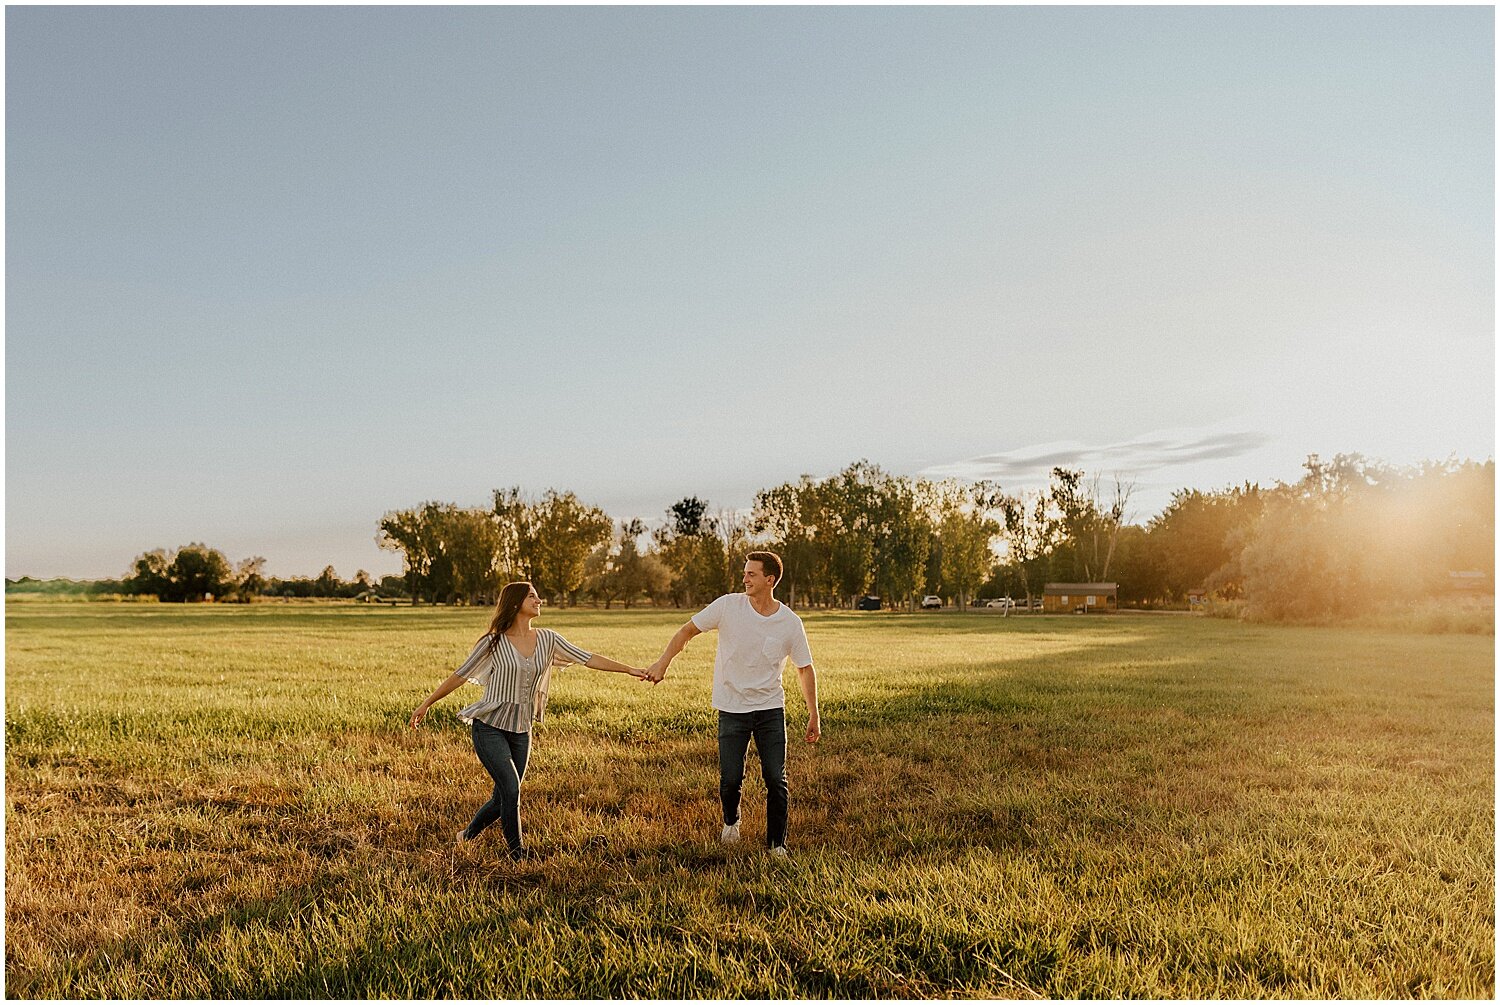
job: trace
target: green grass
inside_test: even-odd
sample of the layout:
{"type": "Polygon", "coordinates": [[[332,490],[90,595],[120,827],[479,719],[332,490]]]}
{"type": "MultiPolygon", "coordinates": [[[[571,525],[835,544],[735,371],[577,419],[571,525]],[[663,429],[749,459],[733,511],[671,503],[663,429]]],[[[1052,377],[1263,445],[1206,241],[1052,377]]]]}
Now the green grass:
{"type": "MultiPolygon", "coordinates": [[[[824,742],[790,751],[793,858],[780,863],[759,852],[764,799],[752,758],[742,846],[719,847],[714,725],[709,705],[713,636],[695,641],[659,687],[574,667],[557,674],[523,794],[523,818],[539,860],[509,865],[495,833],[455,854],[450,841],[489,789],[454,709],[473,697],[469,687],[441,703],[419,733],[405,727],[411,709],[464,655],[487,621],[486,611],[275,605],[195,608],[27,603],[6,611],[6,978],[11,997],[1357,997],[1492,997],[1494,992],[1494,639],[1251,625],[1182,616],[1044,617],[812,614],[806,620],[821,679],[824,742]]],[[[684,613],[547,611],[542,620],[582,646],[628,662],[648,663],[684,613]]],[[[805,715],[789,675],[790,726],[798,735],[805,715]]]]}

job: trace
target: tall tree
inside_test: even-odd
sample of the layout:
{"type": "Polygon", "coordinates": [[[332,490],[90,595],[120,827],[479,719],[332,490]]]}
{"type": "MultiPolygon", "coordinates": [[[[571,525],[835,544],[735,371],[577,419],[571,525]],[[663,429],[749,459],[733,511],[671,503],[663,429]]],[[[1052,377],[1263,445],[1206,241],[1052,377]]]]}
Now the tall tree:
{"type": "Polygon", "coordinates": [[[708,515],[709,503],[694,496],[683,499],[668,508],[667,522],[654,533],[657,557],[671,572],[673,601],[680,606],[693,606],[718,596],[725,591],[725,574],[727,563],[724,546],[717,534],[718,528],[715,519],[708,515]]]}
{"type": "Polygon", "coordinates": [[[379,521],[376,539],[378,546],[384,550],[397,551],[402,554],[405,567],[404,577],[414,605],[420,603],[424,597],[431,599],[434,564],[440,560],[436,529],[431,518],[433,510],[441,504],[425,503],[418,507],[387,512],[379,521]]]}
{"type": "Polygon", "coordinates": [[[1189,591],[1215,586],[1222,595],[1232,598],[1240,596],[1240,577],[1237,560],[1246,532],[1259,516],[1265,500],[1259,486],[1246,483],[1242,486],[1207,492],[1195,489],[1181,489],[1173,493],[1168,506],[1147,525],[1153,551],[1159,555],[1163,567],[1164,585],[1168,596],[1181,600],[1189,591]]]}
{"type": "Polygon", "coordinates": [[[524,497],[518,487],[494,490],[492,494],[492,509],[498,532],[498,546],[496,564],[502,581],[530,580],[533,576],[532,566],[536,539],[534,506],[524,497]]]}
{"type": "Polygon", "coordinates": [[[787,482],[756,494],[750,522],[751,532],[768,538],[770,548],[782,557],[787,598],[790,606],[797,608],[799,593],[805,602],[811,602],[827,579],[829,553],[827,535],[820,535],[821,505],[815,480],[804,474],[796,483],[787,482]]]}
{"type": "Polygon", "coordinates": [[[1071,561],[1073,578],[1085,582],[1103,581],[1108,577],[1117,539],[1126,518],[1134,484],[1115,478],[1113,497],[1107,505],[1102,501],[1098,477],[1085,481],[1084,471],[1057,467],[1052,470],[1052,479],[1049,489],[1049,508],[1054,522],[1053,535],[1059,539],[1054,558],[1071,561]]]}
{"type": "Polygon", "coordinates": [[[989,575],[995,560],[993,544],[1003,528],[989,513],[1003,498],[995,486],[984,482],[969,486],[951,482],[941,486],[939,498],[940,514],[938,536],[941,542],[942,582],[953,591],[960,610],[965,610],[969,599],[989,575]]]}
{"type": "Polygon", "coordinates": [[[888,599],[892,605],[903,600],[909,609],[914,607],[916,597],[926,587],[926,569],[933,538],[929,487],[927,483],[896,476],[885,476],[877,482],[871,525],[875,532],[873,546],[874,585],[878,594],[888,599]]]}
{"type": "Polygon", "coordinates": [[[639,540],[646,532],[645,524],[639,518],[620,523],[618,549],[614,557],[610,574],[613,580],[612,593],[620,598],[625,607],[629,608],[639,598],[649,592],[650,574],[646,557],[640,551],[639,540]]]}
{"type": "Polygon", "coordinates": [[[338,576],[333,566],[329,565],[324,568],[318,577],[314,580],[313,595],[322,598],[333,598],[339,596],[343,582],[338,576]]]}
{"type": "Polygon", "coordinates": [[[141,595],[155,595],[161,600],[169,590],[171,585],[169,572],[174,556],[163,549],[155,549],[137,557],[133,565],[133,571],[124,578],[123,587],[126,593],[141,595]]]}
{"type": "Polygon", "coordinates": [[[683,499],[669,507],[668,513],[674,533],[678,536],[696,536],[713,532],[714,527],[712,518],[708,516],[709,503],[693,495],[683,499]]]}
{"type": "Polygon", "coordinates": [[[512,555],[512,536],[493,510],[480,508],[446,510],[441,516],[439,534],[444,552],[452,563],[454,589],[456,594],[470,604],[489,604],[495,602],[506,579],[507,567],[516,564],[512,555]]]}
{"type": "Polygon", "coordinates": [[[1127,524],[1120,531],[1113,564],[1114,574],[1120,584],[1118,598],[1121,603],[1148,603],[1165,599],[1167,595],[1165,562],[1146,529],[1138,525],[1127,524]]]}
{"type": "Polygon", "coordinates": [[[237,590],[242,600],[259,595],[265,590],[267,583],[264,573],[267,559],[255,555],[238,563],[235,570],[235,578],[237,582],[237,590]]]}
{"type": "Polygon", "coordinates": [[[160,549],[143,554],[135,560],[133,574],[122,580],[122,587],[127,594],[156,595],[160,601],[178,603],[226,598],[236,586],[236,577],[229,561],[222,552],[200,543],[193,543],[170,552],[160,549]]]}
{"type": "Polygon", "coordinates": [[[610,538],[614,523],[603,510],[583,505],[571,491],[563,492],[549,489],[532,508],[532,575],[539,592],[571,603],[584,582],[585,564],[589,555],[597,546],[610,538]]]}
{"type": "Polygon", "coordinates": [[[717,551],[722,554],[723,564],[718,593],[734,593],[740,588],[745,555],[751,548],[751,521],[748,515],[721,507],[714,516],[712,523],[719,547],[717,551]]]}
{"type": "Polygon", "coordinates": [[[829,539],[829,570],[836,595],[851,606],[858,597],[868,592],[874,580],[876,555],[875,543],[881,487],[887,476],[880,468],[866,460],[860,460],[823,482],[818,490],[829,539]]]}
{"type": "Polygon", "coordinates": [[[1045,572],[1043,567],[1054,542],[1055,524],[1048,516],[1048,498],[1043,492],[1029,494],[1023,493],[1003,498],[1000,503],[1007,549],[1007,562],[1014,567],[1029,607],[1033,598],[1039,595],[1044,585],[1045,572]]]}

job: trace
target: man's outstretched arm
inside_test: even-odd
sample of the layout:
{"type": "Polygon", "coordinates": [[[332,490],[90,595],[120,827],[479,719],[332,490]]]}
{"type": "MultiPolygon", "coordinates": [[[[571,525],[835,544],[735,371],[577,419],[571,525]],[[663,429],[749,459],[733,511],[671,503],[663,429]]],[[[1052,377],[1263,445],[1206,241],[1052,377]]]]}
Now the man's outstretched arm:
{"type": "Polygon", "coordinates": [[[688,641],[703,632],[690,620],[676,632],[659,658],[647,670],[648,675],[645,679],[655,683],[663,680],[671,662],[684,648],[688,641]]]}
{"type": "Polygon", "coordinates": [[[808,709],[809,717],[805,738],[807,743],[816,743],[820,739],[821,731],[818,701],[816,672],[813,664],[798,668],[799,684],[808,709]]]}

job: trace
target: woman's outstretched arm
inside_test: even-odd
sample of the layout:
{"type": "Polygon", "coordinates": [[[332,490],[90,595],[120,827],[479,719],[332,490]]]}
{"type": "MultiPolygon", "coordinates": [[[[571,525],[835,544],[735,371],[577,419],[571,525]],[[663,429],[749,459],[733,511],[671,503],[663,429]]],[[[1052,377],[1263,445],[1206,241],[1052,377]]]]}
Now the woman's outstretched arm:
{"type": "Polygon", "coordinates": [[[464,676],[454,673],[447,678],[433,691],[431,695],[420,704],[414,712],[410,721],[411,727],[415,729],[420,725],[431,706],[468,681],[464,676]]]}
{"type": "Polygon", "coordinates": [[[643,669],[622,664],[599,655],[594,654],[584,665],[590,668],[607,672],[621,672],[643,679],[647,678],[647,672],[643,669]]]}

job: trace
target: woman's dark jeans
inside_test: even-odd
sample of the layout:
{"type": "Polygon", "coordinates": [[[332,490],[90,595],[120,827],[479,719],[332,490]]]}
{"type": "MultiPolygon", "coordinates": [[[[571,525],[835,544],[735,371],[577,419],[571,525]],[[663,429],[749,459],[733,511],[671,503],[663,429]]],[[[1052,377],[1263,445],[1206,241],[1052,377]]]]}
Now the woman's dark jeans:
{"type": "Polygon", "coordinates": [[[721,799],[725,824],[739,823],[741,791],[749,742],[754,739],[767,794],[767,847],[776,847],[785,845],[788,819],[788,786],[785,773],[786,733],[784,707],[741,713],[719,712],[719,729],[718,733],[721,799]]]}
{"type": "Polygon", "coordinates": [[[519,794],[529,755],[530,734],[507,731],[490,726],[475,719],[472,723],[473,744],[480,761],[495,782],[492,797],[478,810],[465,832],[467,838],[474,838],[499,818],[511,854],[516,857],[524,853],[519,812],[519,794]]]}

